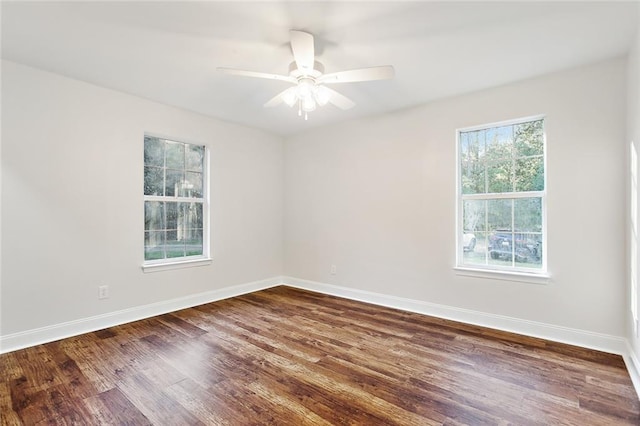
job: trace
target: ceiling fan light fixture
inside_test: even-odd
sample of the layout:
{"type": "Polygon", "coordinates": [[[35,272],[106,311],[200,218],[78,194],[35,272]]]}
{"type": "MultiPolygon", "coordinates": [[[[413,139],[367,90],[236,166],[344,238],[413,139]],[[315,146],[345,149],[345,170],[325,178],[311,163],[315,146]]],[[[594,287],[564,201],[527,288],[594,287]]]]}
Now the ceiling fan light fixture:
{"type": "Polygon", "coordinates": [[[297,103],[298,99],[297,86],[295,86],[288,89],[284,92],[283,91],[282,98],[283,102],[290,107],[292,107],[297,103]]]}
{"type": "Polygon", "coordinates": [[[314,38],[312,34],[297,30],[290,30],[290,43],[294,61],[289,64],[289,75],[283,75],[220,67],[218,71],[228,74],[283,81],[295,85],[284,90],[266,102],[263,106],[267,108],[274,107],[283,103],[291,107],[297,105],[298,115],[308,119],[308,113],[329,103],[344,111],[354,107],[355,103],[347,97],[325,85],[329,84],[391,79],[395,72],[392,66],[388,65],[342,71],[325,74],[323,64],[315,60],[314,38]]]}
{"type": "Polygon", "coordinates": [[[314,98],[310,95],[301,99],[302,110],[305,112],[311,112],[315,110],[316,108],[316,102],[314,98]]]}
{"type": "Polygon", "coordinates": [[[316,102],[321,106],[325,106],[329,101],[331,95],[329,90],[324,86],[319,85],[314,88],[316,89],[314,93],[316,102]]]}
{"type": "Polygon", "coordinates": [[[302,99],[312,96],[313,91],[314,87],[314,82],[310,79],[301,79],[298,84],[297,88],[298,96],[302,99]]]}

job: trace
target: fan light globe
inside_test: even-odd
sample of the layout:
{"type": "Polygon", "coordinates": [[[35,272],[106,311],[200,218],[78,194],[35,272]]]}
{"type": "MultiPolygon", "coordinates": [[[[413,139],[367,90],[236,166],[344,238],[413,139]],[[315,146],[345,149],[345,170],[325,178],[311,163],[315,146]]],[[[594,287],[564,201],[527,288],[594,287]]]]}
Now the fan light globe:
{"type": "Polygon", "coordinates": [[[316,108],[316,103],[313,97],[311,95],[306,97],[301,100],[302,106],[302,110],[305,112],[311,112],[315,110],[316,108]]]}
{"type": "Polygon", "coordinates": [[[315,97],[316,100],[319,106],[324,106],[329,102],[330,96],[330,91],[324,86],[316,86],[315,97]]]}
{"type": "Polygon", "coordinates": [[[288,89],[287,89],[282,95],[283,102],[290,107],[294,106],[298,100],[297,87],[292,87],[288,89]]]}
{"type": "Polygon", "coordinates": [[[313,87],[313,83],[310,82],[305,79],[301,81],[300,81],[298,85],[298,94],[299,98],[304,99],[310,97],[312,94],[313,87]]]}

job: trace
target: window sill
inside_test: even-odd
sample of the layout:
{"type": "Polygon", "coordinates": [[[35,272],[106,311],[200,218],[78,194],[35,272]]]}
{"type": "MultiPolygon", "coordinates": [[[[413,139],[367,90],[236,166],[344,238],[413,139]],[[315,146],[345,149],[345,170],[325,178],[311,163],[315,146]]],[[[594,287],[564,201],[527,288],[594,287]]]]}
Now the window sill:
{"type": "Polygon", "coordinates": [[[454,267],[456,275],[487,279],[502,280],[516,282],[522,282],[534,284],[548,284],[551,278],[549,274],[545,273],[531,273],[516,271],[504,271],[480,269],[465,267],[454,267]]]}
{"type": "Polygon", "coordinates": [[[182,260],[178,261],[155,263],[145,263],[142,265],[142,269],[145,273],[187,268],[203,266],[209,265],[213,262],[211,258],[198,258],[196,259],[182,260]]]}

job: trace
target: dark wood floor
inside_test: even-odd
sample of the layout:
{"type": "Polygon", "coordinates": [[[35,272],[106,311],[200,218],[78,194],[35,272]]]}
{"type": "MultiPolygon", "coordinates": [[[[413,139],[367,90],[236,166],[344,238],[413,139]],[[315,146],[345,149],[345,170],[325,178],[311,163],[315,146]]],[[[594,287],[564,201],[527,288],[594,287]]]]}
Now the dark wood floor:
{"type": "Polygon", "coordinates": [[[2,425],[64,424],[85,425],[148,425],[244,424],[311,425],[331,424],[388,425],[537,425],[561,424],[586,425],[640,424],[640,405],[623,362],[619,356],[584,349],[284,287],[279,287],[51,343],[0,355],[0,409],[2,425]]]}

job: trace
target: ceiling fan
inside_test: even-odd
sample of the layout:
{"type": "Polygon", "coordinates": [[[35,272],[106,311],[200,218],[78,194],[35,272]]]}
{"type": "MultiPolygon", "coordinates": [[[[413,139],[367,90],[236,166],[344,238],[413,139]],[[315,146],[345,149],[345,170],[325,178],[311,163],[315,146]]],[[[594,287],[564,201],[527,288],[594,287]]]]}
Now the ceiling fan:
{"type": "Polygon", "coordinates": [[[313,35],[304,31],[290,30],[290,40],[294,61],[289,66],[289,75],[272,74],[228,68],[218,67],[218,71],[228,74],[285,81],[295,85],[278,94],[264,104],[264,107],[273,107],[284,103],[291,107],[298,105],[298,115],[308,119],[308,113],[314,111],[317,106],[323,106],[330,103],[341,109],[346,110],[356,106],[353,101],[325,85],[329,84],[390,79],[394,77],[394,67],[389,65],[350,70],[325,74],[323,65],[315,60],[314,41],[313,35]]]}

